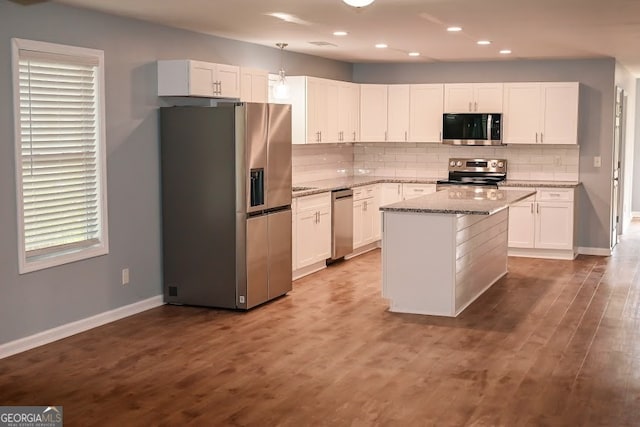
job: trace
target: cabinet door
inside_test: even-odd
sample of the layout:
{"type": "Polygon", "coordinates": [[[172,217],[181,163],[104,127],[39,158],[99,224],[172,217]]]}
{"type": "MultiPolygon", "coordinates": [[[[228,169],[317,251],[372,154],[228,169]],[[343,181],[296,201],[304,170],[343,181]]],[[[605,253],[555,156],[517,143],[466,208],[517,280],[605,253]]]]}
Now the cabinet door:
{"type": "Polygon", "coordinates": [[[543,125],[541,129],[540,142],[546,144],[577,144],[578,114],[578,99],[579,87],[578,83],[544,83],[542,86],[542,99],[541,112],[543,125]]]}
{"type": "Polygon", "coordinates": [[[387,140],[398,142],[403,141],[408,141],[410,114],[410,85],[388,85],[387,122],[387,140]]]}
{"type": "Polygon", "coordinates": [[[241,76],[240,87],[240,100],[244,102],[257,102],[264,103],[268,102],[268,71],[244,67],[240,69],[241,76]]]}
{"type": "Polygon", "coordinates": [[[326,137],[324,134],[321,142],[326,143],[332,143],[341,142],[340,117],[341,112],[340,109],[339,88],[340,82],[336,81],[327,81],[325,85],[324,85],[326,93],[326,102],[325,106],[327,119],[326,124],[326,137]]]}
{"type": "Polygon", "coordinates": [[[307,78],[306,104],[307,114],[307,143],[317,143],[321,142],[321,135],[326,119],[326,111],[324,107],[326,98],[326,94],[324,86],[319,79],[307,78]]]}
{"type": "Polygon", "coordinates": [[[216,80],[218,81],[219,89],[217,96],[228,98],[240,98],[240,72],[239,67],[235,66],[221,64],[217,64],[216,68],[217,72],[216,80]]]}
{"type": "Polygon", "coordinates": [[[410,106],[409,139],[412,142],[441,142],[441,137],[443,109],[444,86],[440,84],[424,84],[422,85],[411,85],[410,94],[410,106]]]}
{"type": "Polygon", "coordinates": [[[534,248],[535,215],[534,209],[535,207],[535,195],[523,201],[509,206],[508,239],[508,247],[515,248],[534,248]]]}
{"type": "Polygon", "coordinates": [[[212,97],[215,95],[214,90],[216,83],[216,64],[197,61],[189,61],[189,95],[194,96],[212,97]]]}
{"type": "Polygon", "coordinates": [[[338,129],[341,142],[355,142],[358,140],[359,116],[359,89],[357,84],[349,83],[341,83],[338,87],[338,103],[336,111],[338,112],[338,129]]]}
{"type": "Polygon", "coordinates": [[[363,212],[364,200],[359,200],[353,202],[353,249],[363,246],[363,212]]]}
{"type": "Polygon", "coordinates": [[[449,113],[466,113],[473,112],[473,84],[444,84],[444,112],[449,113]]]}
{"type": "Polygon", "coordinates": [[[364,84],[360,86],[360,140],[364,142],[386,141],[387,125],[387,85],[376,85],[364,84]]]}
{"type": "Polygon", "coordinates": [[[318,211],[312,210],[300,212],[296,215],[296,259],[296,268],[302,268],[314,263],[318,249],[319,244],[316,241],[316,229],[318,217],[317,214],[318,211]]]}
{"type": "Polygon", "coordinates": [[[319,209],[318,218],[318,223],[316,227],[315,239],[316,249],[316,253],[315,262],[323,261],[331,257],[331,211],[330,204],[319,209]]]}
{"type": "Polygon", "coordinates": [[[534,144],[538,142],[540,130],[540,116],[541,106],[540,85],[536,83],[514,83],[504,85],[504,108],[503,125],[504,133],[503,142],[509,144],[534,144]]]}
{"type": "Polygon", "coordinates": [[[487,84],[474,84],[474,112],[485,113],[501,113],[503,110],[503,83],[489,83],[487,84]]]}
{"type": "Polygon", "coordinates": [[[535,247],[543,249],[573,249],[573,203],[565,202],[536,202],[536,222],[535,247]]]}
{"type": "Polygon", "coordinates": [[[375,227],[377,223],[376,216],[378,215],[375,209],[375,203],[372,198],[363,200],[362,213],[362,244],[368,244],[374,241],[374,237],[376,233],[375,227]]]}
{"type": "Polygon", "coordinates": [[[402,200],[402,188],[403,184],[397,183],[384,183],[380,185],[380,201],[379,205],[384,206],[390,204],[395,203],[402,200]]]}

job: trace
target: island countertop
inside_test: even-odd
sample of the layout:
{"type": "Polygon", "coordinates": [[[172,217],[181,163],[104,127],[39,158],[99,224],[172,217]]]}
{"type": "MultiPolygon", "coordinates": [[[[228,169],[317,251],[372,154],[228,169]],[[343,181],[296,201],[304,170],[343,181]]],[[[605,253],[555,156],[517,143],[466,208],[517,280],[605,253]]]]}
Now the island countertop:
{"type": "Polygon", "coordinates": [[[381,212],[401,212],[447,214],[487,215],[491,215],[509,207],[509,205],[536,194],[535,189],[519,190],[484,189],[463,190],[463,189],[448,188],[434,193],[380,207],[381,212]]]}

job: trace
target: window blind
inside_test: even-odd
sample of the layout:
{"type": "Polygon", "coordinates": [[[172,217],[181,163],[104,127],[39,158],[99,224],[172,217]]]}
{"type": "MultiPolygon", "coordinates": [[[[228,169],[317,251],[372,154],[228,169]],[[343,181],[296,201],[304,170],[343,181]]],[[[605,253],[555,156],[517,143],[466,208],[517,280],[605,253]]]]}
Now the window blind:
{"type": "Polygon", "coordinates": [[[18,62],[19,74],[19,119],[21,150],[21,166],[24,234],[24,244],[27,259],[73,249],[92,246],[100,241],[100,208],[98,164],[98,101],[97,64],[59,55],[44,55],[20,49],[18,62]]]}

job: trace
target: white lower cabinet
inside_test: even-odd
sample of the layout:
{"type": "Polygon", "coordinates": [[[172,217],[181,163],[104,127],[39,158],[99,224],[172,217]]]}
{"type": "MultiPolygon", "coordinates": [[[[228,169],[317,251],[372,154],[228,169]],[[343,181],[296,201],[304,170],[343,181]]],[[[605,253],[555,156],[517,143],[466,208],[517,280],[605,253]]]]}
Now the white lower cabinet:
{"type": "Polygon", "coordinates": [[[509,234],[508,243],[510,255],[514,255],[551,258],[571,259],[575,257],[574,232],[575,216],[574,199],[574,189],[560,188],[538,188],[536,195],[511,206],[509,210],[509,234]]]}
{"type": "Polygon", "coordinates": [[[331,192],[301,197],[297,199],[297,210],[295,214],[295,222],[294,229],[295,241],[293,246],[295,247],[295,268],[300,269],[311,265],[315,263],[322,262],[331,257],[331,192]]]}
{"type": "Polygon", "coordinates": [[[378,185],[372,185],[364,186],[354,188],[353,217],[353,249],[355,250],[361,247],[374,242],[380,239],[380,222],[378,194],[378,185]]]}

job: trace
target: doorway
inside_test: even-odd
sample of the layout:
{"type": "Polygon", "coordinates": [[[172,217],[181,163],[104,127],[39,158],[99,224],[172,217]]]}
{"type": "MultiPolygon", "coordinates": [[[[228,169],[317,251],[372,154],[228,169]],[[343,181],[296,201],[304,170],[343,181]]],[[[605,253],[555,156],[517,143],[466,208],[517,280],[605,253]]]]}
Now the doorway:
{"type": "Polygon", "coordinates": [[[618,242],[618,236],[623,233],[620,217],[623,211],[622,203],[623,199],[621,195],[623,183],[621,180],[623,176],[622,169],[623,162],[624,132],[625,121],[624,118],[624,90],[616,85],[615,106],[613,156],[612,181],[611,219],[611,248],[613,249],[618,242]]]}

